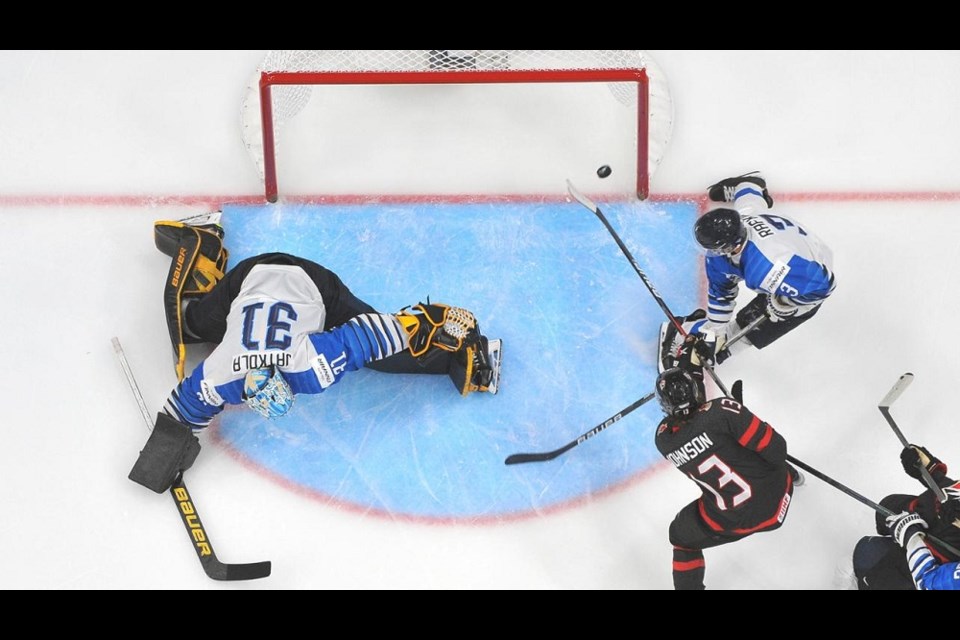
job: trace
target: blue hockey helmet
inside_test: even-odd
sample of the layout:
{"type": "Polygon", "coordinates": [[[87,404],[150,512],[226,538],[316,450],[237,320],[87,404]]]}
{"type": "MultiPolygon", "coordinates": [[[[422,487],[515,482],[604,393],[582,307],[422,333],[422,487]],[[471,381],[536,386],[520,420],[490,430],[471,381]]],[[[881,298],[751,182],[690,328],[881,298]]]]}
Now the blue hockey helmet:
{"type": "Polygon", "coordinates": [[[694,234],[699,245],[708,251],[718,254],[733,254],[747,241],[747,229],[736,210],[727,208],[716,208],[706,213],[698,219],[694,226],[694,234]]]}
{"type": "Polygon", "coordinates": [[[703,404],[706,398],[703,379],[684,369],[675,367],[666,370],[658,376],[655,387],[657,397],[662,409],[666,415],[678,417],[687,417],[703,404]]]}
{"type": "Polygon", "coordinates": [[[267,418],[274,418],[284,416],[292,407],[295,396],[288,382],[284,379],[279,370],[272,366],[270,367],[253,369],[247,372],[244,381],[244,400],[246,405],[261,415],[267,418]]]}

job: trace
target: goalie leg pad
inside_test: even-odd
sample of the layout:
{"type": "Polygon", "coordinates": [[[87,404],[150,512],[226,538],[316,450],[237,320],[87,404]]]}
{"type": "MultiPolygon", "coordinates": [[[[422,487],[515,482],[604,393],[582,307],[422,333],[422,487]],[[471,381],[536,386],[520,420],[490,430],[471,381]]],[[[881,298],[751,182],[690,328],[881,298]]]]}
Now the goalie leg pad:
{"type": "Polygon", "coordinates": [[[190,468],[196,459],[201,448],[199,441],[190,428],[164,413],[159,413],[154,429],[128,476],[129,479],[157,493],[162,493],[170,488],[180,473],[190,468]]]}
{"type": "Polygon", "coordinates": [[[466,347],[451,358],[448,373],[454,385],[462,396],[466,396],[473,392],[488,392],[495,395],[499,390],[500,369],[502,354],[502,343],[499,339],[489,340],[484,336],[480,336],[476,344],[466,347]]]}
{"type": "Polygon", "coordinates": [[[155,231],[162,228],[176,231],[179,235],[179,243],[168,273],[163,294],[163,300],[168,329],[174,353],[175,367],[179,381],[183,379],[186,353],[184,334],[183,301],[209,292],[224,275],[227,266],[228,252],[223,246],[221,235],[213,231],[194,227],[177,222],[164,222],[155,224],[155,231]]]}
{"type": "Polygon", "coordinates": [[[154,237],[156,248],[166,255],[175,258],[177,253],[186,228],[198,228],[213,233],[222,239],[224,235],[223,228],[219,225],[222,214],[219,210],[215,212],[202,214],[174,221],[158,221],[154,223],[154,237]]]}

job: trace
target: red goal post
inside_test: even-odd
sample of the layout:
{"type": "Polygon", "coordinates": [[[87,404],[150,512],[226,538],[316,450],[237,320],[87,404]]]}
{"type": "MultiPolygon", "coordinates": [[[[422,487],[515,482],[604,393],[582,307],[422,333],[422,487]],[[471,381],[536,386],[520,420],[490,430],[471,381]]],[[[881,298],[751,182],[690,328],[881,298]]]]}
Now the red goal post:
{"type": "Polygon", "coordinates": [[[672,129],[672,103],[662,74],[646,52],[631,50],[281,50],[270,52],[258,70],[257,84],[259,123],[247,112],[252,110],[249,88],[244,104],[244,141],[263,178],[266,200],[276,202],[279,195],[277,148],[280,128],[303,110],[314,88],[323,86],[366,85],[487,85],[500,84],[525,85],[555,83],[606,83],[615,99],[625,106],[636,109],[636,194],[641,200],[648,196],[650,177],[662,158],[672,129]]]}

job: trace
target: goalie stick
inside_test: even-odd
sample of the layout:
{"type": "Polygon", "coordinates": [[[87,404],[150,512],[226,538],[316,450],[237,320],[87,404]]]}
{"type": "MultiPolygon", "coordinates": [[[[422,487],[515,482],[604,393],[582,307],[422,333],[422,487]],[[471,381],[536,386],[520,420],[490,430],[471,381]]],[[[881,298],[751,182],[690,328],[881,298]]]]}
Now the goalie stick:
{"type": "MultiPolygon", "coordinates": [[[[183,480],[183,474],[180,473],[169,490],[206,575],[214,580],[227,581],[250,580],[268,577],[271,573],[271,561],[242,564],[229,564],[221,562],[217,557],[205,528],[200,519],[199,514],[183,480]]],[[[112,341],[115,352],[139,407],[148,430],[153,430],[153,424],[137,383],[118,338],[113,336],[112,341]]]]}
{"type": "MultiPolygon", "coordinates": [[[[894,420],[890,412],[890,407],[913,381],[914,375],[908,372],[903,374],[880,402],[878,408],[900,441],[904,448],[909,447],[909,443],[894,420]]],[[[919,466],[921,476],[924,481],[933,492],[940,503],[945,503],[948,497],[945,492],[935,481],[925,466],[919,466]]]]}
{"type": "MultiPolygon", "coordinates": [[[[803,462],[788,454],[786,458],[790,463],[808,472],[832,486],[838,489],[886,517],[896,515],[893,511],[867,498],[842,484],[803,462]]],[[[960,558],[960,551],[948,543],[935,536],[925,533],[926,538],[954,556],[956,558],[960,558]]]]}
{"type": "MultiPolygon", "coordinates": [[[[607,219],[596,203],[580,192],[568,178],[567,183],[568,191],[571,197],[586,208],[593,212],[604,225],[618,246],[668,319],[677,329],[681,335],[686,336],[687,334],[682,325],[670,310],[661,296],[649,279],[639,266],[636,260],[607,219]]],[[[717,375],[713,368],[704,364],[704,368],[725,396],[730,397],[730,393],[717,375]]]]}

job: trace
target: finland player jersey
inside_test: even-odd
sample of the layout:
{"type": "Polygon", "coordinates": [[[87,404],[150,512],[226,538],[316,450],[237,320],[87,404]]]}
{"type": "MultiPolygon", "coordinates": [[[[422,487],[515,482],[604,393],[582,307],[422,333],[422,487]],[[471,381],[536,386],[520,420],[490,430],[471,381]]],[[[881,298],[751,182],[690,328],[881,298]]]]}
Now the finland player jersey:
{"type": "Polygon", "coordinates": [[[907,542],[907,558],[909,567],[915,583],[919,590],[960,590],[960,563],[954,562],[939,564],[923,541],[922,536],[914,536],[907,542]]]}
{"type": "Polygon", "coordinates": [[[395,316],[375,313],[362,314],[334,329],[323,331],[327,310],[317,286],[304,270],[296,265],[256,264],[244,278],[238,294],[231,303],[223,339],[209,356],[174,390],[165,407],[168,414],[196,428],[205,426],[228,404],[243,403],[243,380],[249,369],[273,366],[280,370],[294,393],[318,393],[340,380],[345,372],[358,370],[368,362],[388,357],[407,348],[407,338],[395,316]]]}
{"type": "Polygon", "coordinates": [[[831,249],[805,227],[784,216],[763,213],[767,208],[762,196],[754,190],[745,190],[738,193],[734,205],[747,229],[748,237],[743,249],[738,256],[708,255],[705,262],[708,281],[708,319],[715,323],[725,323],[732,319],[741,280],[753,292],[775,295],[785,304],[798,307],[798,313],[803,314],[823,302],[834,291],[833,258],[831,249]]]}

